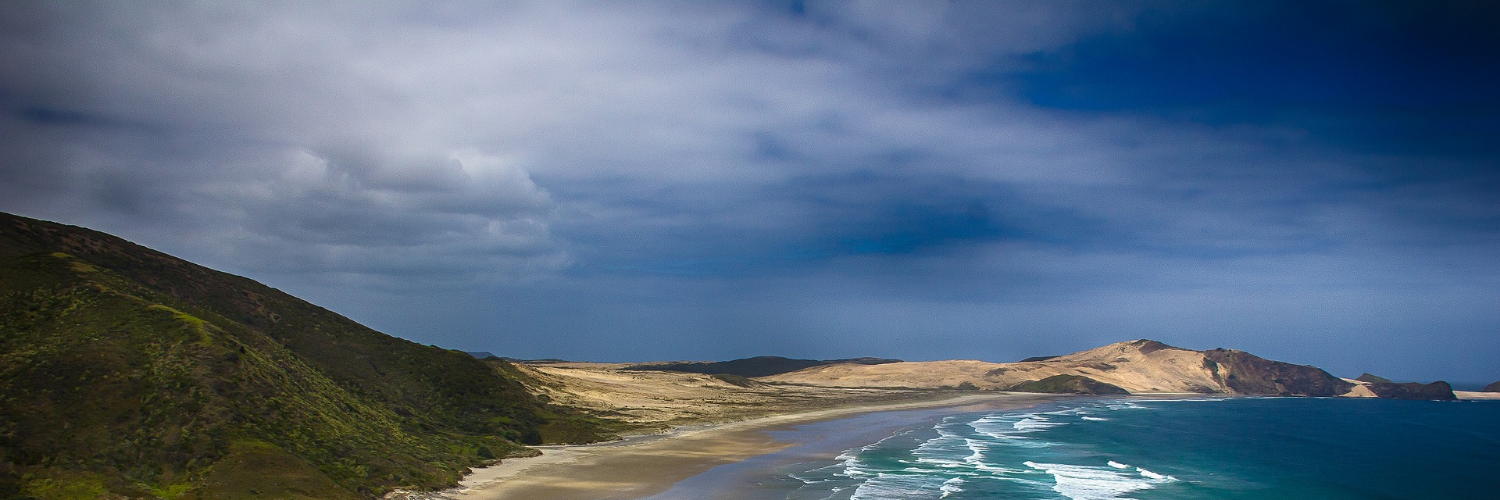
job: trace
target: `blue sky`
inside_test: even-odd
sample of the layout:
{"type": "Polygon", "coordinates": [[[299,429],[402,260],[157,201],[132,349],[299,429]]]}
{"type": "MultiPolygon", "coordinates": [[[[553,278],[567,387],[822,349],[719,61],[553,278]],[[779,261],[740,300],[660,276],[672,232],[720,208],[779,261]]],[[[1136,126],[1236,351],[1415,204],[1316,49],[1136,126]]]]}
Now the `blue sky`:
{"type": "Polygon", "coordinates": [[[723,359],[751,356],[1021,359],[1143,337],[1192,348],[1231,347],[1352,376],[1367,371],[1398,379],[1500,380],[1500,124],[1500,9],[1483,2],[813,2],[199,3],[149,4],[10,2],[0,8],[0,210],[92,227],[278,287],[391,334],[425,343],[510,356],[608,360],[723,359]]]}

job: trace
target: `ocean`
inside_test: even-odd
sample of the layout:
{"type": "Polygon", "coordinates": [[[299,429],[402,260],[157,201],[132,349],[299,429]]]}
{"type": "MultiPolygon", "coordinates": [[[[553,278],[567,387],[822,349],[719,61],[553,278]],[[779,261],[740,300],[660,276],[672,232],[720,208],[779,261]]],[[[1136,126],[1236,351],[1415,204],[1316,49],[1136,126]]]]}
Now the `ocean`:
{"type": "Polygon", "coordinates": [[[889,412],[807,425],[783,431],[777,437],[801,445],[715,470],[680,483],[655,499],[710,498],[812,500],[923,499],[1500,499],[1500,401],[1449,402],[1298,398],[1224,398],[1161,400],[1137,398],[1094,399],[1070,398],[1021,410],[889,412]]]}

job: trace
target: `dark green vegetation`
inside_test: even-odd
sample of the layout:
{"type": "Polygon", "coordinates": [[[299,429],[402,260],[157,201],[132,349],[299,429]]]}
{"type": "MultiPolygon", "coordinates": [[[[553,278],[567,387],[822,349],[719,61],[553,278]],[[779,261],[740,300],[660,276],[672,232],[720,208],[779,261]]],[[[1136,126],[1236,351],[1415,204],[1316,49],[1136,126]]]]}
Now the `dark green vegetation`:
{"type": "Polygon", "coordinates": [[[1484,392],[1500,392],[1500,381],[1498,381],[1485,386],[1481,391],[1484,392]]]}
{"type": "Polygon", "coordinates": [[[1092,379],[1084,376],[1068,374],[1061,374],[1044,378],[1040,380],[1024,382],[1008,388],[1008,391],[1042,393],[1107,395],[1118,394],[1130,394],[1127,390],[1117,386],[1092,379]]]}
{"type": "Polygon", "coordinates": [[[1354,379],[1358,381],[1372,383],[1383,383],[1387,384],[1394,383],[1392,380],[1388,379],[1368,373],[1364,373],[1354,379]]]}
{"type": "Polygon", "coordinates": [[[871,365],[901,362],[901,360],[877,358],[859,358],[832,360],[793,359],[775,356],[761,356],[757,357],[715,362],[682,362],[636,365],[624,368],[628,370],[643,370],[668,371],[708,374],[726,374],[744,377],[758,377],[775,375],[817,366],[846,363],[871,365]]]}
{"type": "Polygon", "coordinates": [[[1372,383],[1368,386],[1379,398],[1413,400],[1456,400],[1450,385],[1442,380],[1428,384],[1424,384],[1412,382],[1404,383],[1372,383]]]}
{"type": "Polygon", "coordinates": [[[518,381],[519,373],[502,360],[481,361],[465,353],[420,345],[385,335],[253,280],[218,272],[92,230],[0,214],[0,498],[97,498],[110,496],[172,498],[354,498],[375,496],[395,486],[430,488],[452,485],[467,468],[493,457],[527,452],[523,444],[601,439],[607,432],[606,423],[537,401],[518,381]]]}
{"type": "Polygon", "coordinates": [[[744,387],[746,388],[764,386],[765,384],[740,375],[726,374],[714,374],[712,377],[721,381],[740,387],[744,387]]]}
{"type": "Polygon", "coordinates": [[[1269,360],[1238,350],[1215,349],[1203,352],[1205,368],[1213,372],[1225,386],[1240,394],[1265,395],[1329,397],[1347,393],[1354,385],[1313,366],[1299,365],[1269,360]]]}
{"type": "Polygon", "coordinates": [[[1039,356],[1029,357],[1021,360],[1018,362],[1037,362],[1044,361],[1060,357],[1061,356],[1039,356]]]}

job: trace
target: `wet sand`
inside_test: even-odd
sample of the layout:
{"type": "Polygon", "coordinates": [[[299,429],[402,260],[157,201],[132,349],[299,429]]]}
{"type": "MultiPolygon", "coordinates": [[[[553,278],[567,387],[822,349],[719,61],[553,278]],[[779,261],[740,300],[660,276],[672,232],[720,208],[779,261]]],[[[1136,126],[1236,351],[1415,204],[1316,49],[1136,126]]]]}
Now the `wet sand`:
{"type": "MultiPolygon", "coordinates": [[[[662,435],[638,437],[619,442],[593,445],[540,447],[543,453],[540,457],[507,459],[500,465],[476,470],[455,489],[422,497],[461,500],[541,499],[558,500],[623,500],[643,498],[667,491],[678,482],[717,467],[784,450],[799,443],[775,439],[770,432],[788,429],[796,425],[844,418],[866,413],[929,408],[951,408],[955,411],[1026,407],[1055,399],[1059,396],[1028,394],[978,394],[939,400],[838,408],[772,416],[726,424],[680,429],[662,435]]],[[[726,497],[736,497],[732,492],[723,492],[726,497]]]]}

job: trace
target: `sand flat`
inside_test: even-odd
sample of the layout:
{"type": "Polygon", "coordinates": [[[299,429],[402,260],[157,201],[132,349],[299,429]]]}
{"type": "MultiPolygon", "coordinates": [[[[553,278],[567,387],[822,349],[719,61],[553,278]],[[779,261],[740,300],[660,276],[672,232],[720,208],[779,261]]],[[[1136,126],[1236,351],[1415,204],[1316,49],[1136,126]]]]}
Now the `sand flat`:
{"type": "Polygon", "coordinates": [[[1456,398],[1463,400],[1500,400],[1500,392],[1459,391],[1453,391],[1456,398]]]}
{"type": "Polygon", "coordinates": [[[639,437],[619,442],[590,445],[542,447],[543,454],[538,457],[509,459],[496,466],[476,470],[455,489],[440,492],[406,496],[412,498],[471,500],[533,499],[566,500],[620,500],[640,498],[665,491],[677,482],[718,466],[785,449],[795,443],[777,441],[765,432],[793,425],[840,418],[868,412],[950,407],[1024,407],[1054,399],[1059,396],[1024,394],[991,394],[965,395],[936,400],[853,406],[777,415],[724,424],[684,428],[663,435],[639,437]]]}

